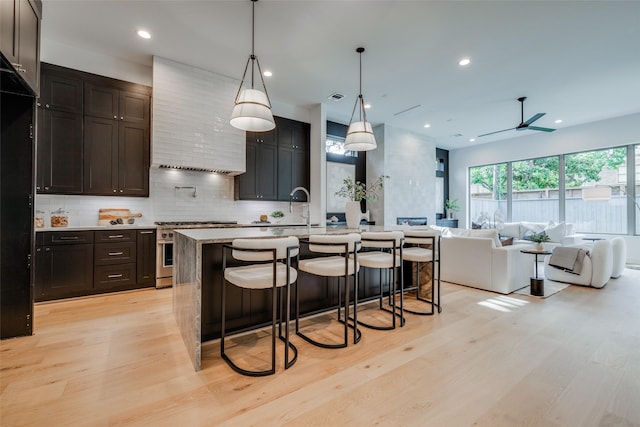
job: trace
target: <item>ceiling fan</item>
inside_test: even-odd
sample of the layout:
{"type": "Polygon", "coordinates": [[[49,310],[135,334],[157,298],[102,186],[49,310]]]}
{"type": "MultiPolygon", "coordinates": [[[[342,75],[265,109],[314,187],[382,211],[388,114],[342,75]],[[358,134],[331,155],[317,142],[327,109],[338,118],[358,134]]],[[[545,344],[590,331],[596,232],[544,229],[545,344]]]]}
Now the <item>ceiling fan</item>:
{"type": "Polygon", "coordinates": [[[520,124],[515,127],[501,130],[480,135],[477,137],[482,137],[502,132],[513,130],[521,131],[522,130],[534,130],[546,132],[552,132],[556,130],[556,129],[535,126],[530,125],[542,117],[547,113],[538,113],[534,115],[526,121],[524,121],[524,102],[528,97],[521,97],[517,99],[521,104],[521,120],[520,124]]]}

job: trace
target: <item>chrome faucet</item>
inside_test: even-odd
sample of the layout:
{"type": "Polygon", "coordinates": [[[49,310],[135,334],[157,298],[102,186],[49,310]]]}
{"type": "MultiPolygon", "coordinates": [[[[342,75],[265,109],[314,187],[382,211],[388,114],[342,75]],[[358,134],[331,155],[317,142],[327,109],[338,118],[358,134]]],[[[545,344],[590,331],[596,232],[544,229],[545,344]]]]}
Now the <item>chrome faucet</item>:
{"type": "Polygon", "coordinates": [[[289,203],[290,211],[291,214],[292,210],[292,203],[293,195],[298,191],[302,191],[306,194],[307,200],[307,217],[306,215],[307,223],[307,227],[310,228],[310,194],[308,190],[306,188],[302,187],[296,187],[291,191],[290,196],[290,205],[289,203]]]}

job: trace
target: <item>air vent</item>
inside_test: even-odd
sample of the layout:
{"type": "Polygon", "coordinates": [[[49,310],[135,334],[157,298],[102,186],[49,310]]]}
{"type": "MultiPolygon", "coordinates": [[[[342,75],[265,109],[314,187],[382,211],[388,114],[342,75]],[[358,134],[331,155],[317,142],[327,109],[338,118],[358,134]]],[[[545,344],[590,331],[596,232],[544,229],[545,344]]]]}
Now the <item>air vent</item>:
{"type": "Polygon", "coordinates": [[[339,101],[344,98],[344,95],[336,92],[334,92],[327,98],[334,101],[339,101]]]}
{"type": "Polygon", "coordinates": [[[233,173],[232,171],[215,169],[211,169],[192,167],[183,166],[161,165],[157,166],[163,169],[167,169],[184,170],[189,171],[202,172],[215,173],[225,175],[229,175],[233,173]]]}

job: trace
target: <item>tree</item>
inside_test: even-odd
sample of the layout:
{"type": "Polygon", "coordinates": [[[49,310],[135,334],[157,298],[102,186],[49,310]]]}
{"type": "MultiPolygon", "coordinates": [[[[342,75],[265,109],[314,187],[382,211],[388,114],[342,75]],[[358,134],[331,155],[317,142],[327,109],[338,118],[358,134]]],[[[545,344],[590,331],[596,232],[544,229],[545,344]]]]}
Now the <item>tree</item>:
{"type": "MultiPolygon", "coordinates": [[[[600,173],[604,170],[615,170],[625,162],[626,154],[626,147],[578,153],[565,156],[565,184],[567,188],[575,188],[580,187],[587,182],[600,182],[600,173]]],[[[559,181],[559,155],[550,157],[512,162],[512,184],[513,190],[532,190],[552,188],[557,188],[559,181]]],[[[498,164],[471,168],[471,183],[480,185],[487,190],[492,192],[494,200],[503,200],[507,190],[507,163],[498,164]]]]}

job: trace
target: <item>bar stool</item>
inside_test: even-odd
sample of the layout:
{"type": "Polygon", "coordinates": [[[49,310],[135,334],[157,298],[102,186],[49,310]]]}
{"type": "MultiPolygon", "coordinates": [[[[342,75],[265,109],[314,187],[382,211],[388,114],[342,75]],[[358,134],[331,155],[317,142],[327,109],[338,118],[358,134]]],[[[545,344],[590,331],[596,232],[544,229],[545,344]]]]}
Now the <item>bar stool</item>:
{"type": "Polygon", "coordinates": [[[361,320],[359,323],[366,327],[378,330],[390,330],[396,328],[396,317],[400,317],[400,326],[404,326],[403,299],[403,253],[404,235],[402,231],[384,231],[380,232],[361,232],[362,247],[370,249],[359,254],[359,263],[362,267],[379,269],[380,273],[379,304],[379,309],[392,313],[391,325],[382,326],[366,323],[361,320]],[[389,303],[392,309],[390,310],[383,306],[382,269],[391,269],[391,282],[389,292],[389,303]],[[396,312],[396,304],[394,296],[396,295],[396,269],[400,268],[400,296],[399,313],[396,312]]]}
{"type": "Polygon", "coordinates": [[[356,233],[341,235],[311,235],[308,240],[301,241],[302,244],[307,244],[310,252],[327,254],[326,255],[313,258],[300,260],[298,266],[299,270],[314,275],[329,278],[333,277],[338,278],[338,302],[337,321],[344,324],[344,340],[339,343],[331,343],[321,342],[312,338],[300,331],[299,322],[299,283],[296,283],[296,317],[295,324],[296,334],[308,342],[319,347],[334,349],[348,347],[348,329],[352,328],[354,332],[353,344],[357,344],[361,338],[361,333],[358,329],[357,312],[357,294],[358,290],[357,275],[359,268],[357,253],[360,247],[360,235],[356,233]],[[349,324],[349,308],[350,304],[349,289],[349,276],[354,276],[354,294],[353,325],[349,324]],[[344,278],[344,294],[340,293],[341,284],[340,277],[344,278]],[[344,320],[340,317],[343,306],[342,297],[344,297],[344,307],[345,315],[344,320]]]}
{"type": "Polygon", "coordinates": [[[290,285],[297,281],[297,270],[291,267],[291,258],[297,256],[299,251],[299,240],[295,237],[255,239],[234,239],[231,245],[223,245],[223,270],[221,304],[221,333],[220,352],[221,356],[234,371],[247,376],[263,376],[275,374],[276,368],[276,319],[278,315],[278,303],[281,299],[282,288],[286,289],[286,306],[284,310],[280,307],[277,337],[285,343],[285,351],[284,366],[286,370],[297,361],[297,349],[289,340],[290,298],[290,285]],[[226,286],[227,282],[244,289],[257,290],[272,290],[271,368],[266,370],[252,370],[241,368],[225,353],[226,293],[226,286]],[[227,267],[227,255],[230,250],[234,259],[242,261],[243,265],[235,267],[227,267]],[[282,336],[282,311],[286,312],[285,337],[282,336]],[[289,348],[294,352],[293,360],[289,360],[289,348]]]}
{"type": "Polygon", "coordinates": [[[406,312],[419,315],[434,315],[436,306],[439,313],[443,311],[440,302],[440,241],[441,235],[439,230],[407,230],[404,232],[405,238],[405,243],[412,245],[404,248],[403,256],[405,261],[416,262],[416,285],[405,290],[411,290],[415,289],[416,300],[431,304],[431,310],[427,312],[405,308],[406,312]],[[431,286],[431,300],[420,297],[420,263],[432,263],[431,286]],[[437,266],[437,299],[434,293],[434,289],[436,273],[436,264],[437,266]]]}

